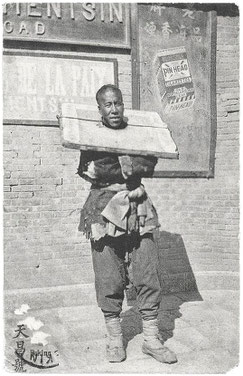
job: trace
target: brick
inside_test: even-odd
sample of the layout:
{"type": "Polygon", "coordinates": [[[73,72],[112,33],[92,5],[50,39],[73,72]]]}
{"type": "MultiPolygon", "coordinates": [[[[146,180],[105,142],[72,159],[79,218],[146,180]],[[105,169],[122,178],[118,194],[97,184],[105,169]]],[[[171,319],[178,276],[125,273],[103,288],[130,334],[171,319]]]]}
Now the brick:
{"type": "Polygon", "coordinates": [[[17,227],[18,223],[18,221],[14,220],[5,220],[4,223],[4,227],[12,227],[10,228],[14,227],[17,227]]]}
{"type": "Polygon", "coordinates": [[[22,185],[31,185],[36,183],[36,179],[32,178],[22,178],[18,179],[19,184],[22,185]]]}
{"type": "Polygon", "coordinates": [[[62,197],[62,192],[58,192],[55,188],[54,190],[48,190],[48,191],[46,190],[34,191],[34,196],[37,198],[55,198],[62,197]]]}
{"type": "Polygon", "coordinates": [[[4,173],[4,178],[6,179],[10,179],[11,177],[11,171],[9,171],[5,170],[4,173]]]}
{"type": "Polygon", "coordinates": [[[218,88],[225,88],[229,89],[234,88],[238,88],[239,86],[239,82],[235,81],[231,82],[227,82],[219,81],[217,82],[218,88]]]}
{"type": "MultiPolygon", "coordinates": [[[[41,174],[41,176],[43,179],[46,178],[57,178],[59,177],[59,173],[57,172],[56,168],[52,167],[54,168],[50,169],[46,168],[41,174]]],[[[45,153],[44,151],[43,153],[45,153]]]]}
{"type": "Polygon", "coordinates": [[[41,186],[33,185],[23,185],[25,184],[17,186],[12,187],[12,191],[15,192],[22,191],[26,192],[24,191],[30,191],[32,192],[36,190],[40,190],[41,188],[41,186]]]}

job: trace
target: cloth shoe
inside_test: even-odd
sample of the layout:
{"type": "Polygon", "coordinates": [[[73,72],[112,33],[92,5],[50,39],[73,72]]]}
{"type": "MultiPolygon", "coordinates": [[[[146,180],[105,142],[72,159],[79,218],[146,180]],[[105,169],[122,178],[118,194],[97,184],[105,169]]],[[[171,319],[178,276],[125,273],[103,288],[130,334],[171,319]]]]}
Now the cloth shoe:
{"type": "Polygon", "coordinates": [[[120,320],[119,316],[115,318],[107,318],[105,319],[106,323],[106,327],[108,334],[108,343],[106,347],[106,352],[108,361],[111,362],[121,362],[126,359],[126,354],[123,343],[123,339],[120,321],[120,320]]]}
{"type": "Polygon", "coordinates": [[[173,363],[177,362],[177,358],[174,352],[173,352],[169,349],[167,347],[163,346],[159,339],[159,335],[158,324],[157,318],[153,320],[143,320],[143,327],[144,341],[142,347],[142,351],[146,354],[151,356],[157,360],[158,361],[164,363],[173,363]]]}

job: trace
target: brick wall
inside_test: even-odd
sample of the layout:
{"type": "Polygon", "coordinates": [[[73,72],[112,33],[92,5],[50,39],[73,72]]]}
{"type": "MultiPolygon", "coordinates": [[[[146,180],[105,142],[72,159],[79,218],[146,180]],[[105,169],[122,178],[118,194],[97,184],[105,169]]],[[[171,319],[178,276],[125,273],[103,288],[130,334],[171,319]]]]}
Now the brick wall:
{"type": "MultiPolygon", "coordinates": [[[[60,147],[60,136],[58,128],[3,125],[4,143],[4,203],[5,289],[38,288],[93,283],[93,276],[89,244],[77,230],[80,209],[88,193],[89,185],[75,175],[80,153],[60,147]]],[[[217,133],[215,179],[146,179],[145,184],[148,192],[157,208],[168,253],[170,272],[176,274],[190,265],[200,286],[207,287],[210,283],[210,277],[214,276],[220,282],[220,286],[232,286],[232,282],[238,273],[239,261],[238,227],[239,219],[239,71],[238,18],[219,16],[217,30],[217,133]],[[175,239],[175,244],[183,244],[179,247],[170,247],[167,239],[175,239]],[[187,259],[188,265],[178,260],[183,260],[182,252],[187,259]]],[[[119,83],[122,90],[126,92],[125,101],[126,107],[131,108],[131,78],[130,57],[126,55],[110,55],[119,59],[119,83]]]]}

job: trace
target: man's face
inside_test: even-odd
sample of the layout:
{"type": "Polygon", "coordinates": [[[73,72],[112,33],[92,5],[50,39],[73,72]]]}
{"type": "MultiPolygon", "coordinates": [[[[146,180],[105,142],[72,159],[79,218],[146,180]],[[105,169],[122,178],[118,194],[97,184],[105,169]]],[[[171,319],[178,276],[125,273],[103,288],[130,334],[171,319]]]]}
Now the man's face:
{"type": "Polygon", "coordinates": [[[115,91],[108,89],[100,96],[99,101],[99,105],[98,107],[104,123],[114,129],[119,128],[123,121],[124,106],[122,98],[122,96],[119,91],[115,91]]]}

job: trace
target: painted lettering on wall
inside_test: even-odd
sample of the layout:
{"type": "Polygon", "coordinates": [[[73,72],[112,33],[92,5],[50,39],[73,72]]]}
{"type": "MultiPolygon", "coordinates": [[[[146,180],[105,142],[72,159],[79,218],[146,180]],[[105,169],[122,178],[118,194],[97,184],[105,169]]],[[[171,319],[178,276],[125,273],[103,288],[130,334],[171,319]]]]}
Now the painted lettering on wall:
{"type": "MultiPolygon", "coordinates": [[[[203,39],[202,32],[201,28],[198,23],[199,21],[198,16],[196,12],[188,9],[182,9],[177,11],[181,13],[179,23],[177,19],[176,21],[172,18],[163,22],[160,20],[163,20],[166,13],[166,7],[161,5],[156,4],[151,6],[150,9],[151,17],[152,21],[149,23],[154,25],[154,32],[156,29],[156,36],[160,35],[161,38],[165,41],[170,41],[174,38],[178,36],[184,41],[190,37],[193,41],[197,43],[201,43],[203,39]]],[[[146,22],[145,30],[151,35],[155,35],[155,33],[150,33],[148,29],[147,23],[146,22]]]]}
{"type": "Polygon", "coordinates": [[[91,3],[66,3],[68,4],[60,3],[48,3],[44,4],[36,3],[5,3],[3,6],[3,15],[8,16],[15,13],[15,15],[20,17],[23,16],[27,18],[29,17],[42,18],[46,16],[49,18],[64,19],[68,14],[70,19],[74,20],[81,17],[88,21],[93,21],[94,19],[98,19],[102,22],[113,22],[117,21],[121,23],[123,22],[123,8],[121,3],[97,3],[99,4],[91,3]],[[69,12],[65,11],[64,13],[64,7],[67,5],[69,12]]]}
{"type": "Polygon", "coordinates": [[[53,39],[66,40],[77,41],[81,44],[86,38],[90,40],[102,40],[102,37],[106,37],[113,33],[110,38],[113,43],[124,40],[128,44],[129,24],[129,4],[117,3],[7,3],[3,5],[3,35],[5,39],[12,38],[45,39],[49,40],[53,39]],[[63,26],[65,21],[65,29],[63,26]]]}

